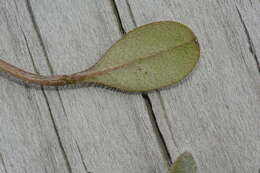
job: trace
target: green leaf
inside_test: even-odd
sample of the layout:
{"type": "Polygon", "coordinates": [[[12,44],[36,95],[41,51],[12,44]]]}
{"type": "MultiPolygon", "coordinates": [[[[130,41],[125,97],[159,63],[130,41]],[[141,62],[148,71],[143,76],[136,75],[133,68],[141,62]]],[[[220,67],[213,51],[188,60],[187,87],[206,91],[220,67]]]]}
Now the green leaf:
{"type": "Polygon", "coordinates": [[[193,158],[193,157],[190,153],[186,152],[184,153],[177,158],[177,159],[169,170],[168,173],[197,173],[197,170],[196,163],[193,158]]]}
{"type": "Polygon", "coordinates": [[[89,72],[93,74],[96,73],[93,77],[87,77],[85,81],[97,83],[120,89],[126,91],[146,91],[165,87],[176,83],[186,77],[192,70],[198,61],[200,53],[200,49],[196,38],[192,31],[188,27],[176,22],[170,22],[158,22],[145,25],[127,33],[124,37],[112,46],[103,57],[89,72]]]}
{"type": "Polygon", "coordinates": [[[46,76],[30,73],[16,67],[1,60],[0,61],[0,70],[8,73],[20,79],[41,85],[58,86],[86,82],[101,84],[119,89],[125,91],[147,91],[162,88],[176,83],[186,77],[192,70],[198,61],[200,54],[200,48],[197,39],[191,30],[184,25],[176,22],[164,21],[166,22],[158,22],[149,24],[139,27],[128,33],[120,40],[114,44],[98,62],[94,66],[87,70],[69,75],[60,75],[46,76]]]}

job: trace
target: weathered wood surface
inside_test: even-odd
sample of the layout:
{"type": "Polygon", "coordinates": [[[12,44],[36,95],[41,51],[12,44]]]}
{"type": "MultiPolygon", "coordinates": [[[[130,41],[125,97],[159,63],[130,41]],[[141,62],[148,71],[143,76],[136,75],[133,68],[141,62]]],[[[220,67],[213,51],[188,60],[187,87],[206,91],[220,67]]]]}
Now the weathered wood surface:
{"type": "MultiPolygon", "coordinates": [[[[153,125],[145,103],[141,95],[128,95],[99,88],[82,86],[74,89],[43,89],[35,89],[23,84],[19,85],[1,77],[1,126],[1,140],[0,149],[3,166],[9,173],[21,172],[38,173],[44,172],[53,173],[79,172],[78,173],[86,172],[85,167],[89,170],[95,172],[128,172],[144,171],[165,172],[167,168],[167,161],[165,157],[153,125]]],[[[113,12],[114,8],[110,1],[98,2],[82,0],[78,1],[55,1],[51,0],[39,1],[7,1],[1,1],[1,56],[10,62],[30,71],[37,71],[42,74],[57,73],[68,73],[82,70],[94,64],[110,45],[122,36],[117,23],[117,18],[113,12]]]]}
{"type": "Polygon", "coordinates": [[[179,85],[149,94],[149,98],[138,94],[125,94],[106,89],[84,86],[80,86],[73,89],[67,88],[52,89],[35,87],[19,82],[15,83],[8,77],[1,73],[0,84],[0,172],[7,173],[36,172],[61,173],[94,172],[121,173],[152,172],[161,173],[166,172],[169,161],[174,160],[182,151],[187,150],[193,153],[199,166],[199,171],[203,173],[214,172],[256,173],[260,167],[260,89],[259,62],[260,30],[260,1],[229,1],[221,0],[213,1],[169,0],[115,0],[92,1],[88,0],[67,1],[55,0],[0,0],[0,57],[27,70],[38,72],[42,74],[75,72],[91,66],[124,32],[146,23],[162,20],[175,20],[190,26],[198,36],[202,51],[201,60],[194,73],[179,85]]]}
{"type": "Polygon", "coordinates": [[[202,51],[201,60],[197,68],[194,73],[179,85],[171,88],[150,94],[156,118],[172,159],[176,157],[176,153],[179,153],[184,150],[191,150],[195,155],[198,161],[200,172],[206,173],[211,172],[257,172],[260,161],[260,135],[259,131],[260,123],[260,104],[259,100],[260,92],[260,78],[256,61],[260,54],[256,51],[260,46],[259,42],[260,38],[260,31],[257,26],[260,26],[259,1],[245,1],[241,2],[229,1],[207,1],[201,0],[196,2],[179,0],[174,1],[168,0],[149,0],[137,1],[131,0],[123,2],[118,0],[117,3],[121,7],[122,21],[124,27],[128,30],[134,28],[134,24],[139,25],[153,21],[160,20],[174,20],[179,21],[191,27],[198,36],[202,51]],[[132,9],[130,13],[123,13],[128,9],[132,9]]]}

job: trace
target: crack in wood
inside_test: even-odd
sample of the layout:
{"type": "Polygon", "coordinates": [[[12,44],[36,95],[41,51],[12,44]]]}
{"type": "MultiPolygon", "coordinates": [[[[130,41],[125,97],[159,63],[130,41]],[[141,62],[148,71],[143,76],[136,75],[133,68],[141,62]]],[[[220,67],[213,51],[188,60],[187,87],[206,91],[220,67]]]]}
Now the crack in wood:
{"type": "Polygon", "coordinates": [[[33,66],[33,68],[35,72],[35,73],[39,74],[39,72],[36,67],[33,57],[31,51],[29,47],[28,40],[23,30],[22,29],[21,27],[22,34],[25,41],[25,44],[28,51],[31,62],[33,66]]]}
{"type": "Polygon", "coordinates": [[[84,160],[84,158],[79,146],[76,140],[76,144],[78,152],[79,152],[81,161],[85,169],[86,173],[92,173],[88,171],[86,164],[84,160]]]}
{"type": "Polygon", "coordinates": [[[258,59],[254,45],[252,40],[248,29],[245,23],[240,11],[236,5],[237,12],[239,17],[245,33],[246,35],[249,46],[249,50],[252,55],[254,58],[255,59],[258,71],[260,74],[260,61],[259,63],[258,59]]]}
{"type": "Polygon", "coordinates": [[[2,155],[2,153],[0,153],[0,159],[5,171],[5,173],[8,173],[6,165],[2,155]]]}
{"type": "Polygon", "coordinates": [[[129,2],[129,0],[126,0],[126,2],[128,9],[130,13],[130,16],[135,27],[137,27],[137,24],[133,14],[133,12],[129,2]]]}
{"type": "Polygon", "coordinates": [[[60,148],[61,148],[62,154],[66,164],[68,172],[71,173],[72,173],[72,168],[70,164],[69,160],[64,147],[59,133],[54,117],[52,112],[48,98],[43,87],[41,87],[42,92],[49,112],[53,126],[54,129],[57,137],[60,148]]]}
{"type": "Polygon", "coordinates": [[[153,109],[151,101],[148,95],[148,94],[143,93],[142,96],[144,100],[145,104],[147,108],[148,113],[151,123],[153,127],[154,132],[156,135],[158,142],[159,143],[161,148],[161,152],[162,152],[165,159],[168,163],[168,167],[169,166],[171,165],[173,161],[171,157],[170,153],[166,144],[166,142],[160,129],[154,112],[153,109]]]}
{"type": "Polygon", "coordinates": [[[58,95],[58,98],[60,102],[61,106],[65,116],[66,116],[66,117],[68,121],[68,118],[66,110],[64,105],[63,100],[61,96],[60,91],[58,88],[59,87],[56,87],[56,91],[58,95]]]}
{"type": "Polygon", "coordinates": [[[170,126],[169,122],[170,122],[168,118],[166,110],[166,106],[165,105],[161,94],[159,93],[161,92],[157,92],[157,93],[161,106],[162,109],[164,113],[165,118],[164,116],[167,125],[170,132],[173,143],[176,147],[178,149],[179,147],[173,133],[171,129],[172,129],[170,126]]]}
{"type": "Polygon", "coordinates": [[[118,8],[116,4],[115,0],[110,0],[113,11],[116,17],[119,29],[122,35],[126,34],[126,32],[123,26],[121,18],[119,12],[118,8]]]}
{"type": "Polygon", "coordinates": [[[26,0],[26,5],[31,19],[33,26],[35,30],[40,43],[42,49],[47,62],[47,64],[50,70],[51,74],[54,74],[54,71],[51,65],[47,51],[46,47],[45,47],[43,39],[38,25],[36,21],[35,17],[31,4],[30,0],[26,0]]]}

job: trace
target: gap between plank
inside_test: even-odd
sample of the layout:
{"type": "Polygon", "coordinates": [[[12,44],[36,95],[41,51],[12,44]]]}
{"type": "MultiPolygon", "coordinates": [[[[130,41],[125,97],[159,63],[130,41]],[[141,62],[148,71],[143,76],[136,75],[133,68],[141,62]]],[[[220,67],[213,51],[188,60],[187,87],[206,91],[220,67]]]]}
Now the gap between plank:
{"type": "Polygon", "coordinates": [[[116,17],[119,29],[122,35],[126,34],[126,32],[124,28],[123,27],[122,21],[117,7],[115,0],[110,0],[113,11],[116,17]]]}
{"type": "Polygon", "coordinates": [[[159,144],[160,144],[161,149],[161,153],[162,151],[164,157],[168,163],[168,167],[169,166],[171,165],[173,161],[171,157],[170,153],[166,144],[166,142],[159,127],[155,114],[153,110],[152,104],[150,99],[148,95],[149,94],[143,93],[142,96],[144,100],[145,104],[147,108],[148,114],[153,127],[155,133],[159,144]]]}

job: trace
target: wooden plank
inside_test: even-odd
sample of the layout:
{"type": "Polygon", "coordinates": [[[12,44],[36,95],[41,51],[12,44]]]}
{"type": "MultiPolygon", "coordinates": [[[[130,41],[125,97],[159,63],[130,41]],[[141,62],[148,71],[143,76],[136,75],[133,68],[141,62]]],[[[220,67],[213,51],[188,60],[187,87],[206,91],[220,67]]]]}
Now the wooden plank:
{"type": "Polygon", "coordinates": [[[249,49],[252,55],[255,59],[258,67],[259,73],[260,71],[260,63],[259,65],[260,59],[260,51],[258,48],[260,45],[260,33],[258,27],[259,29],[260,21],[260,9],[259,11],[260,6],[260,2],[256,0],[252,1],[238,1],[236,5],[237,9],[238,14],[239,12],[240,19],[244,29],[245,33],[246,34],[249,46],[249,49]]]}
{"type": "Polygon", "coordinates": [[[165,140],[170,154],[173,160],[180,153],[187,150],[194,154],[199,166],[199,172],[204,173],[234,172],[239,173],[253,173],[258,171],[260,160],[260,140],[259,129],[260,125],[259,88],[259,74],[254,55],[249,48],[251,45],[237,9],[241,10],[240,14],[248,20],[244,21],[252,34],[252,41],[256,48],[260,46],[258,42],[260,33],[258,28],[253,26],[248,26],[254,23],[259,27],[259,13],[251,13],[255,5],[259,6],[259,1],[255,1],[251,6],[250,1],[237,2],[233,1],[206,1],[200,0],[195,2],[189,0],[185,1],[179,0],[144,0],[140,1],[128,0],[121,1],[117,0],[117,4],[123,26],[127,30],[134,28],[134,23],[138,26],[147,23],[163,20],[175,20],[190,26],[194,31],[198,37],[201,47],[202,54],[200,62],[192,74],[179,85],[149,94],[159,127],[165,140]],[[244,9],[240,9],[242,5],[244,9]]]}
{"type": "MultiPolygon", "coordinates": [[[[30,173],[39,172],[69,172],[78,173],[87,172],[86,168],[92,172],[122,173],[149,172],[166,172],[168,165],[167,156],[162,146],[152,115],[148,113],[146,105],[141,95],[129,95],[101,88],[83,86],[59,89],[44,88],[43,90],[13,83],[6,78],[1,78],[1,92],[0,103],[1,133],[0,151],[9,172],[26,172],[30,173]]],[[[29,0],[6,1],[0,3],[4,10],[0,12],[2,20],[1,25],[1,55],[8,61],[30,71],[34,71],[33,65],[40,74],[61,73],[69,73],[82,70],[94,64],[105,51],[114,42],[122,36],[112,1],[96,2],[88,0],[70,1],[47,0],[43,1],[29,0]],[[8,11],[8,19],[6,19],[6,11],[8,11]]]]}
{"type": "MultiPolygon", "coordinates": [[[[260,74],[260,50],[256,48],[260,47],[260,33],[258,29],[257,29],[260,24],[260,12],[259,10],[260,6],[260,2],[256,1],[249,1],[249,3],[245,1],[238,1],[236,4],[237,13],[238,13],[242,27],[246,37],[246,40],[248,44],[246,48],[248,48],[252,56],[255,60],[255,63],[258,69],[259,74],[260,74]]],[[[248,69],[254,79],[255,83],[256,81],[256,86],[260,86],[260,84],[259,75],[255,74],[253,70],[249,68],[248,69]]],[[[257,92],[256,92],[259,97],[260,95],[260,87],[256,87],[257,92]]]]}
{"type": "MultiPolygon", "coordinates": [[[[0,83],[0,172],[7,173],[40,172],[38,173],[49,172],[61,172],[68,173],[66,167],[66,163],[63,158],[62,150],[60,148],[58,139],[56,135],[45,98],[41,89],[31,88],[22,83],[12,81],[1,72],[0,83]]],[[[31,41],[35,43],[35,47],[39,47],[37,38],[30,22],[29,13],[25,10],[22,15],[16,8],[15,1],[0,1],[0,53],[1,59],[5,60],[13,64],[16,64],[24,69],[31,71],[34,71],[26,41],[21,26],[23,22],[28,24],[27,31],[31,33],[31,41]]],[[[43,57],[40,53],[38,57],[43,57]]]]}

